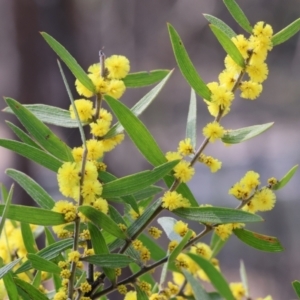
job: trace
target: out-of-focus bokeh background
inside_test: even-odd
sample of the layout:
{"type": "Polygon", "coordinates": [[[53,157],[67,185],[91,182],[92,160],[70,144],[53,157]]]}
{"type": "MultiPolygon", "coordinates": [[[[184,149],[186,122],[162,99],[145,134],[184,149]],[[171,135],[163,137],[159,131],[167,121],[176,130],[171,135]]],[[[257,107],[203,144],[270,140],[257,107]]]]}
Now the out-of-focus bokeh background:
{"type": "MultiPolygon", "coordinates": [[[[132,72],[175,68],[174,73],[165,88],[142,118],[164,151],[175,150],[179,141],[184,138],[190,89],[177,68],[169,40],[166,23],[170,22],[179,33],[191,57],[205,82],[215,81],[223,66],[224,52],[210,30],[203,13],[211,14],[225,20],[237,33],[244,33],[234,21],[221,0],[154,0],[150,1],[136,0],[127,1],[73,0],[0,0],[0,88],[2,95],[12,97],[24,104],[41,103],[68,108],[69,102],[57,67],[56,56],[40,36],[39,31],[45,31],[54,37],[68,49],[84,69],[98,61],[98,50],[104,47],[105,55],[122,54],[130,59],[132,72]]],[[[300,162],[300,33],[284,44],[275,47],[268,57],[270,76],[264,84],[264,91],[257,101],[249,101],[237,98],[229,115],[224,118],[223,125],[232,129],[275,121],[273,128],[262,135],[239,145],[226,147],[220,143],[211,144],[205,152],[223,161],[223,169],[213,175],[202,165],[197,166],[197,174],[189,184],[200,203],[211,203],[215,205],[233,207],[238,203],[228,195],[228,189],[250,169],[260,172],[263,184],[271,176],[280,177],[293,166],[300,162]]],[[[300,237],[299,232],[300,192],[299,187],[300,173],[298,173],[286,188],[278,192],[278,201],[274,210],[263,215],[265,222],[247,227],[258,232],[278,237],[285,248],[285,252],[269,254],[257,251],[244,245],[234,237],[219,256],[222,270],[231,281],[239,281],[239,261],[243,258],[248,272],[251,297],[272,295],[275,300],[295,299],[290,281],[300,278],[300,237]]],[[[300,0],[243,0],[238,2],[252,23],[263,20],[272,25],[276,33],[300,16],[300,0]]],[[[27,173],[46,188],[57,200],[61,198],[57,191],[55,175],[1,148],[0,153],[0,181],[8,185],[12,182],[4,173],[6,168],[13,167],[27,173]]],[[[120,177],[149,167],[127,137],[125,142],[111,153],[107,158],[109,170],[120,177]]],[[[202,141],[201,128],[211,119],[202,100],[198,97],[198,142],[202,141]]],[[[131,107],[152,87],[136,90],[128,90],[121,100],[131,107]]],[[[78,130],[53,129],[72,146],[80,144],[78,130]]],[[[15,121],[15,117],[1,113],[0,120],[0,138],[15,138],[5,124],[5,120],[15,121]]],[[[21,189],[17,188],[13,199],[15,203],[32,203],[21,189]]],[[[70,84],[75,80],[65,67],[70,84]]],[[[5,108],[5,103],[1,100],[0,109],[5,108]]]]}

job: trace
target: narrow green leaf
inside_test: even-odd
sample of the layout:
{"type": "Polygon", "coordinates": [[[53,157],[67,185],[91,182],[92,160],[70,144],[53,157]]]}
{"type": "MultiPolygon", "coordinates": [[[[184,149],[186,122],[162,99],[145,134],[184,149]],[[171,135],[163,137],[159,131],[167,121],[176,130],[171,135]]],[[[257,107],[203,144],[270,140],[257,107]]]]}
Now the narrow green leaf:
{"type": "Polygon", "coordinates": [[[175,214],[180,217],[190,220],[205,223],[223,224],[230,223],[237,223],[241,222],[245,223],[254,222],[259,222],[264,220],[259,216],[245,211],[233,209],[218,207],[190,207],[188,208],[181,208],[171,211],[175,214]]]}
{"type": "MultiPolygon", "coordinates": [[[[151,285],[153,287],[156,283],[156,282],[153,278],[153,276],[148,273],[146,273],[142,275],[139,278],[140,281],[145,281],[151,285]]],[[[139,266],[135,263],[131,263],[129,266],[131,271],[132,271],[133,274],[136,273],[141,270],[141,267],[139,266]]]]}
{"type": "Polygon", "coordinates": [[[137,202],[138,201],[139,201],[150,198],[154,196],[163,191],[163,187],[162,189],[161,187],[152,185],[138,192],[133,195],[137,202]]]}
{"type": "Polygon", "coordinates": [[[32,138],[22,130],[18,127],[12,123],[8,121],[5,121],[6,123],[10,128],[22,142],[36,148],[40,149],[40,146],[34,142],[32,138]]]}
{"type": "Polygon", "coordinates": [[[213,232],[211,237],[211,241],[210,246],[212,250],[212,254],[211,256],[212,258],[217,256],[218,254],[225,245],[227,242],[229,238],[223,240],[214,232],[213,232]]]}
{"type": "Polygon", "coordinates": [[[300,298],[300,281],[295,280],[295,281],[292,282],[292,285],[295,292],[298,297],[299,300],[300,298]]]}
{"type": "Polygon", "coordinates": [[[29,253],[28,252],[27,257],[31,263],[33,268],[41,271],[45,271],[46,272],[59,274],[61,272],[61,268],[56,265],[56,264],[41,257],[35,254],[29,253]]]}
{"type": "Polygon", "coordinates": [[[226,34],[220,29],[214,25],[210,25],[210,27],[212,31],[225,51],[239,66],[243,68],[245,67],[245,63],[244,59],[242,55],[236,46],[226,34]]]}
{"type": "MultiPolygon", "coordinates": [[[[198,206],[198,203],[193,194],[187,185],[188,184],[182,183],[177,187],[176,191],[189,201],[191,206],[194,207],[198,206]]],[[[168,187],[170,188],[175,180],[173,176],[165,176],[164,179],[165,182],[168,187]]]]}
{"type": "Polygon", "coordinates": [[[112,268],[122,268],[127,267],[130,263],[134,262],[134,260],[128,256],[121,254],[109,253],[111,254],[105,254],[93,255],[82,258],[82,260],[96,265],[101,267],[112,268]]]}
{"type": "MultiPolygon", "coordinates": [[[[155,99],[171,76],[173,72],[173,70],[169,72],[169,73],[163,80],[152,89],[142,98],[130,109],[132,113],[136,116],[138,116],[142,114],[149,106],[155,99]]],[[[103,138],[106,139],[114,136],[120,133],[124,130],[123,126],[118,122],[113,126],[103,138]]]]}
{"type": "Polygon", "coordinates": [[[63,161],[72,161],[73,159],[71,149],[62,141],[43,123],[39,120],[28,110],[15,100],[11,98],[5,98],[5,100],[8,105],[12,110],[22,124],[26,129],[43,148],[51,154],[59,159],[63,161]]]}
{"type": "Polygon", "coordinates": [[[248,245],[258,250],[269,252],[280,252],[284,250],[284,249],[277,238],[275,237],[268,236],[264,235],[254,232],[243,229],[237,229],[233,230],[234,234],[243,242],[248,245]]]}
{"type": "Polygon", "coordinates": [[[176,260],[177,257],[181,252],[184,248],[187,243],[190,239],[193,233],[192,230],[188,230],[188,231],[178,244],[174,249],[169,256],[168,260],[168,264],[169,264],[176,260]]]}
{"type": "Polygon", "coordinates": [[[137,293],[136,295],[136,299],[139,300],[148,300],[149,298],[147,294],[142,290],[141,289],[138,285],[135,285],[135,289],[137,293]]]}
{"type": "Polygon", "coordinates": [[[222,137],[222,141],[227,144],[237,144],[252,138],[262,133],[271,127],[274,123],[272,122],[260,125],[256,125],[242,128],[235,130],[227,131],[227,133],[222,137]]]}
{"type": "MultiPolygon", "coordinates": [[[[73,238],[68,239],[62,240],[48,246],[36,253],[36,255],[38,255],[43,258],[47,260],[51,260],[58,256],[63,251],[72,247],[73,245],[73,238]]],[[[15,272],[15,274],[17,274],[25,272],[31,269],[32,267],[30,261],[25,261],[15,272]]]]}
{"type": "Polygon", "coordinates": [[[275,46],[284,42],[291,38],[294,35],[300,30],[300,18],[299,18],[293,22],[286,27],[280,31],[273,35],[272,40],[273,46],[275,46]]]}
{"type": "Polygon", "coordinates": [[[4,147],[33,161],[44,167],[57,173],[58,170],[62,164],[62,162],[56,158],[51,155],[48,154],[43,151],[36,148],[23,143],[11,140],[1,139],[0,140],[0,146],[4,147]]]}
{"type": "Polygon", "coordinates": [[[158,224],[162,227],[162,228],[170,241],[175,240],[179,242],[183,239],[182,238],[179,234],[174,231],[174,226],[178,220],[175,219],[171,217],[161,217],[157,219],[158,224]]]}
{"type": "Polygon", "coordinates": [[[20,262],[22,258],[19,258],[9,263],[4,266],[3,265],[0,269],[0,279],[2,278],[20,262]]]}
{"type": "Polygon", "coordinates": [[[219,293],[215,292],[210,292],[209,294],[208,292],[209,298],[211,300],[224,300],[223,296],[222,298],[221,295],[219,293]]]}
{"type": "MultiPolygon", "coordinates": [[[[96,255],[101,254],[109,254],[109,250],[103,236],[101,232],[94,224],[89,222],[88,224],[88,228],[91,236],[92,245],[96,255]]],[[[116,282],[116,274],[114,269],[108,268],[103,268],[103,271],[110,281],[112,283],[116,282]]]]}
{"type": "Polygon", "coordinates": [[[168,28],[172,46],[175,58],[183,76],[198,95],[199,95],[210,102],[211,93],[209,89],[203,81],[197,72],[192,62],[191,61],[182,41],[181,40],[179,35],[172,25],[168,23],[168,28]]]}
{"type": "Polygon", "coordinates": [[[223,0],[228,10],[236,21],[246,32],[250,33],[252,32],[252,28],[249,21],[244,13],[235,0],[223,0]]]}
{"type": "Polygon", "coordinates": [[[41,32],[42,37],[44,38],[49,45],[60,58],[67,66],[76,78],[89,90],[93,92],[95,92],[95,87],[92,82],[91,80],[77,62],[71,55],[61,44],[48,34],[44,32],[41,32]]]}
{"type": "Polygon", "coordinates": [[[187,121],[186,134],[186,138],[190,138],[191,139],[191,143],[194,148],[196,147],[196,130],[197,110],[196,95],[194,90],[192,89],[191,88],[191,92],[189,109],[187,121]]]}
{"type": "Polygon", "coordinates": [[[18,278],[14,278],[14,280],[18,287],[19,287],[23,290],[29,295],[31,299],[48,300],[48,297],[36,288],[31,284],[24,281],[18,278]]]}
{"type": "Polygon", "coordinates": [[[205,272],[211,283],[220,294],[227,300],[235,300],[235,298],[232,293],[230,289],[228,284],[223,276],[213,265],[210,261],[204,258],[199,255],[196,255],[191,253],[187,253],[188,256],[196,262],[199,266],[205,272]]]}
{"type": "Polygon", "coordinates": [[[241,259],[240,264],[240,275],[241,281],[245,290],[245,296],[248,297],[249,297],[249,292],[247,276],[246,269],[243,261],[241,259]]]}
{"type": "Polygon", "coordinates": [[[40,286],[42,279],[42,273],[41,271],[37,271],[35,274],[34,279],[32,281],[32,285],[37,288],[40,286]]]}
{"type": "Polygon", "coordinates": [[[19,300],[19,297],[17,288],[11,271],[9,271],[3,278],[4,285],[8,296],[9,300],[19,300]]]}
{"type": "Polygon", "coordinates": [[[176,160],[176,161],[167,162],[157,167],[150,171],[144,171],[131,175],[126,176],[110,182],[103,185],[103,191],[101,197],[106,198],[117,197],[129,195],[137,192],[153,184],[169,173],[178,163],[180,161],[176,160]]]}
{"type": "Polygon", "coordinates": [[[82,213],[96,225],[102,228],[111,234],[117,237],[122,239],[126,239],[127,237],[126,235],[110,217],[103,213],[90,206],[82,206],[77,209],[82,213]]]}
{"type": "Polygon", "coordinates": [[[161,80],[167,76],[169,74],[170,70],[152,70],[154,71],[145,72],[129,73],[123,80],[126,87],[131,88],[136,88],[151,85],[161,80]]]}
{"type": "Polygon", "coordinates": [[[161,165],[167,161],[162,151],[157,144],[153,137],[150,133],[147,128],[122,102],[118,101],[111,97],[105,96],[106,101],[120,122],[135,145],[148,161],[155,166],[161,165]]]}
{"type": "Polygon", "coordinates": [[[125,221],[121,215],[118,211],[117,209],[110,205],[109,206],[109,214],[113,221],[117,224],[123,224],[127,226],[126,222],[125,221]]]}
{"type": "Polygon", "coordinates": [[[28,223],[21,222],[21,229],[22,237],[25,248],[28,253],[36,253],[37,251],[37,246],[34,238],[33,233],[28,223]]]}
{"type": "Polygon", "coordinates": [[[1,201],[2,199],[3,203],[6,203],[6,200],[8,195],[8,191],[4,184],[0,182],[1,192],[1,201]]]}
{"type": "MultiPolygon", "coordinates": [[[[78,124],[76,120],[71,119],[69,110],[67,110],[52,106],[43,104],[29,104],[27,105],[23,105],[23,108],[24,107],[34,114],[36,118],[37,118],[44,123],[45,123],[61,127],[74,128],[78,127],[78,124]]],[[[13,113],[9,106],[2,110],[8,113],[13,113]]],[[[84,126],[88,123],[83,123],[84,126]]]]}
{"type": "Polygon", "coordinates": [[[212,24],[219,28],[222,31],[231,39],[231,38],[236,36],[237,34],[225,23],[221,20],[214,16],[207,14],[203,14],[206,19],[212,24]]]}
{"type": "Polygon", "coordinates": [[[51,196],[36,182],[26,174],[16,170],[12,169],[6,169],[6,174],[16,181],[28,194],[39,206],[45,209],[49,209],[49,210],[53,208],[55,204],[55,202],[51,196]]]}
{"type": "Polygon", "coordinates": [[[165,257],[166,256],[166,252],[160,247],[159,243],[155,242],[147,236],[145,234],[141,234],[139,237],[139,239],[143,244],[146,247],[150,250],[151,254],[151,258],[156,261],[157,261],[165,257]]]}
{"type": "Polygon", "coordinates": [[[298,165],[295,165],[294,167],[290,169],[278,183],[271,188],[274,190],[278,190],[284,187],[292,178],[296,172],[298,168],[298,165]]]}
{"type": "MultiPolygon", "coordinates": [[[[51,226],[58,225],[66,223],[64,219],[64,215],[56,212],[39,208],[20,205],[11,205],[7,215],[7,218],[17,221],[23,222],[31,224],[46,226],[51,226]]],[[[4,205],[0,205],[0,215],[2,216],[4,209],[4,205]]]]}
{"type": "Polygon", "coordinates": [[[14,185],[12,185],[8,194],[5,200],[4,198],[3,201],[5,202],[3,210],[2,217],[0,223],[0,237],[2,233],[2,231],[5,225],[6,219],[8,216],[9,210],[11,205],[12,197],[14,189],[14,185]]]}
{"type": "Polygon", "coordinates": [[[209,296],[204,289],[199,281],[188,271],[183,269],[182,271],[189,284],[190,284],[193,291],[194,299],[197,300],[211,300],[209,296]]]}

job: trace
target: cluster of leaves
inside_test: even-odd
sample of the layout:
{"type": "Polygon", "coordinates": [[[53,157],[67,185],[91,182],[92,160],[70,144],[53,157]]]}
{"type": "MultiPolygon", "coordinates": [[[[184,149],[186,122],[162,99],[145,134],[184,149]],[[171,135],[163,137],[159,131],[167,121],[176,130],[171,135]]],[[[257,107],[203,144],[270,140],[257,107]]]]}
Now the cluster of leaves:
{"type": "MultiPolygon", "coordinates": [[[[94,289],[87,299],[95,299],[100,298],[126,284],[135,284],[136,298],[140,300],[148,299],[147,294],[136,284],[138,279],[149,283],[153,292],[159,292],[165,281],[167,271],[175,271],[183,274],[193,290],[194,299],[236,299],[223,276],[210,261],[192,253],[187,254],[206,274],[217,292],[208,293],[190,273],[184,269],[178,269],[175,262],[178,255],[219,224],[259,222],[263,220],[260,216],[238,209],[200,206],[187,185],[175,179],[171,171],[179,161],[167,162],[166,157],[149,131],[138,117],[153,101],[171,76],[172,72],[164,69],[148,72],[130,73],[124,79],[125,87],[136,88],[160,82],[130,109],[124,104],[109,96],[103,97],[118,121],[104,137],[109,138],[125,131],[139,151],[154,168],[124,177],[118,178],[105,171],[99,171],[98,178],[103,184],[102,197],[109,201],[109,216],[88,206],[80,206],[77,211],[86,216],[89,221],[80,224],[78,231],[89,230],[91,242],[95,254],[81,259],[89,265],[89,270],[95,266],[100,267],[104,273],[91,283],[94,289]],[[162,179],[169,189],[176,183],[176,191],[189,201],[190,207],[179,208],[172,211],[176,217],[203,224],[205,229],[194,238],[189,230],[184,237],[178,239],[178,243],[172,252],[165,251],[143,231],[153,221],[162,210],[160,197],[153,201],[163,189],[154,184],[162,179]],[[146,266],[131,243],[138,238],[149,249],[153,262],[146,266]],[[133,274],[118,282],[115,269],[129,267],[133,274]],[[149,271],[164,264],[160,281],[156,283],[149,271]],[[126,209],[123,216],[113,206],[114,201],[123,204],[126,209]],[[144,211],[137,220],[132,220],[128,212],[130,208],[139,215],[141,207],[144,211]],[[104,278],[108,279],[110,285],[102,285],[104,278]],[[127,230],[121,230],[120,223],[125,226],[127,230]]],[[[5,236],[5,222],[12,219],[12,226],[21,228],[21,234],[28,259],[16,258],[0,267],[0,276],[3,280],[9,299],[19,299],[19,295],[24,299],[51,299],[61,286],[59,261],[63,261],[78,240],[71,238],[56,241],[48,226],[67,224],[63,214],[53,211],[55,201],[37,182],[18,170],[9,169],[5,172],[25,190],[39,207],[31,207],[12,204],[13,185],[9,191],[2,185],[2,199],[5,203],[0,205],[1,222],[0,230],[5,236]],[[42,272],[47,272],[54,282],[54,290],[45,294],[38,289],[42,281],[42,272]],[[47,246],[39,251],[35,239],[44,231],[47,246]],[[31,278],[30,283],[17,275],[26,273],[31,278]],[[33,231],[29,224],[38,225],[41,230],[33,231]]],[[[17,153],[56,173],[64,162],[73,162],[72,150],[53,133],[45,123],[68,128],[79,128],[84,142],[83,125],[79,120],[71,120],[69,111],[47,105],[23,105],[11,98],[5,98],[8,107],[3,111],[12,113],[17,117],[27,132],[7,121],[7,124],[21,141],[0,139],[0,145],[17,153]]],[[[169,24],[169,33],[176,60],[183,75],[194,91],[206,100],[210,100],[211,92],[196,71],[176,30],[169,24]]],[[[214,16],[204,15],[211,24],[211,29],[226,52],[237,64],[244,65],[243,57],[230,38],[237,36],[230,27],[214,16]]],[[[41,33],[45,40],[81,83],[90,90],[94,90],[93,84],[85,72],[67,50],[53,38],[45,33],[41,33]]],[[[276,238],[239,228],[233,231],[236,237],[253,248],[264,251],[275,252],[284,250],[276,238]]],[[[262,133],[271,127],[273,122],[229,131],[222,138],[223,142],[229,144],[241,143],[262,133]]],[[[234,0],[223,0],[226,6],[239,25],[247,32],[252,32],[252,26],[234,0]]],[[[187,136],[196,144],[196,95],[192,91],[187,124],[187,136]]],[[[287,40],[300,29],[300,18],[272,37],[273,47],[287,40]]],[[[159,223],[170,240],[174,240],[174,218],[158,218],[159,223]]],[[[216,234],[212,234],[210,247],[214,258],[228,240],[221,240],[216,234]]],[[[285,186],[297,170],[297,165],[271,188],[277,190],[285,186]]],[[[77,289],[89,276],[88,272],[76,268],[76,279],[72,288],[77,289]]],[[[70,100],[74,101],[60,64],[59,65],[70,100]]],[[[247,288],[245,272],[242,265],[241,276],[247,288]]],[[[294,282],[293,285],[299,296],[299,282],[294,282]]]]}

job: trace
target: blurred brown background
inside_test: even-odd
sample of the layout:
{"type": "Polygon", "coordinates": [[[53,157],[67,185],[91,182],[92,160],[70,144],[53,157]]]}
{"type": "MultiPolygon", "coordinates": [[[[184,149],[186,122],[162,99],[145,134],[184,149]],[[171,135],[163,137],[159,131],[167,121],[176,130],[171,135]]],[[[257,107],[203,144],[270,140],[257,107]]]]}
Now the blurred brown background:
{"type": "MultiPolygon", "coordinates": [[[[122,0],[84,0],[0,0],[0,88],[2,95],[14,98],[22,103],[43,103],[68,108],[69,102],[57,67],[56,56],[40,36],[39,31],[46,31],[64,45],[85,69],[98,60],[98,52],[103,46],[106,55],[121,54],[130,58],[132,72],[156,69],[171,69],[175,67],[175,71],[165,88],[142,118],[164,151],[175,150],[179,140],[184,139],[190,89],[176,66],[167,31],[166,22],[170,22],[179,33],[191,57],[203,79],[207,82],[216,80],[223,67],[224,52],[212,34],[202,13],[211,14],[225,20],[237,33],[244,33],[230,16],[221,0],[122,0]]],[[[300,162],[300,33],[284,44],[274,48],[268,59],[270,74],[260,98],[256,101],[236,100],[229,115],[222,120],[225,128],[236,128],[275,121],[273,128],[257,138],[236,146],[226,147],[218,143],[210,145],[206,153],[213,155],[223,161],[223,168],[218,174],[212,174],[200,164],[190,186],[200,203],[211,203],[215,205],[234,207],[236,202],[226,194],[228,190],[249,169],[259,172],[264,183],[271,175],[279,178],[290,168],[300,162]]],[[[285,248],[285,252],[268,254],[247,247],[233,237],[220,256],[221,267],[230,281],[239,281],[239,260],[243,259],[248,270],[250,293],[253,297],[272,295],[275,300],[295,298],[290,281],[300,278],[300,245],[299,226],[300,196],[299,185],[300,175],[299,171],[286,188],[279,192],[277,205],[273,211],[263,214],[266,222],[246,227],[262,233],[278,237],[285,248]]],[[[275,33],[300,16],[300,0],[240,0],[239,3],[252,23],[263,20],[272,25],[275,33]]],[[[57,200],[62,197],[57,192],[55,175],[0,148],[0,181],[10,184],[10,180],[4,173],[6,168],[13,167],[27,173],[44,186],[57,200]]],[[[120,176],[150,167],[128,139],[108,156],[109,170],[120,176]]],[[[198,97],[198,139],[200,144],[202,138],[201,129],[211,119],[202,101],[198,97]]],[[[135,90],[128,90],[122,100],[128,107],[137,102],[151,87],[135,90]]],[[[78,131],[54,128],[58,134],[72,146],[80,144],[78,131]]],[[[0,113],[0,134],[2,138],[15,138],[4,123],[5,119],[16,120],[11,116],[0,113]]],[[[13,198],[14,203],[31,202],[21,190],[17,188],[13,198]]],[[[65,67],[70,85],[75,80],[65,67]]],[[[1,100],[0,109],[5,108],[5,103],[1,100]]]]}

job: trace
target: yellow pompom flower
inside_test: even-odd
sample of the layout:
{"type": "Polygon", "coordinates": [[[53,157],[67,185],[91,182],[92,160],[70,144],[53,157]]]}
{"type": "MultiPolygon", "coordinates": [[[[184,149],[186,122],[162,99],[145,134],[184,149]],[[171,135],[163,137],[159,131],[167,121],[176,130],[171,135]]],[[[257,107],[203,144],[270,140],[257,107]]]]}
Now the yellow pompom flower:
{"type": "Polygon", "coordinates": [[[170,298],[166,298],[168,297],[162,294],[155,293],[153,294],[149,297],[149,300],[167,300],[170,298]]]}
{"type": "Polygon", "coordinates": [[[168,287],[170,291],[171,295],[175,295],[179,293],[179,286],[175,284],[173,284],[170,280],[168,283],[168,287]]]}
{"type": "Polygon", "coordinates": [[[149,260],[150,260],[151,256],[151,254],[148,248],[144,246],[139,250],[140,254],[140,257],[143,262],[145,262],[149,260]]]}
{"type": "Polygon", "coordinates": [[[197,254],[207,259],[210,259],[212,254],[212,250],[211,249],[207,244],[199,242],[200,243],[198,243],[191,247],[191,253],[197,254]]]}
{"type": "Polygon", "coordinates": [[[114,79],[110,81],[107,88],[106,94],[116,99],[118,99],[122,96],[126,89],[126,87],[123,81],[121,80],[114,79]]]}
{"type": "Polygon", "coordinates": [[[132,242],[132,247],[133,245],[134,249],[140,251],[142,249],[143,245],[143,243],[139,240],[137,239],[132,242]]]}
{"type": "Polygon", "coordinates": [[[71,222],[75,220],[76,216],[76,208],[74,204],[68,201],[64,200],[59,200],[61,201],[56,202],[52,210],[53,211],[64,214],[64,218],[67,222],[71,222]]]}
{"type": "Polygon", "coordinates": [[[125,135],[123,134],[119,134],[117,135],[107,139],[104,139],[100,141],[102,144],[104,151],[104,152],[108,152],[112,150],[124,140],[125,135]]]}
{"type": "Polygon", "coordinates": [[[227,55],[224,60],[225,68],[230,71],[236,73],[240,73],[242,71],[242,67],[237,64],[229,55],[227,55]]]}
{"type": "Polygon", "coordinates": [[[180,161],[174,168],[174,176],[182,182],[186,183],[187,182],[192,178],[195,173],[195,169],[192,167],[188,161],[182,160],[184,161],[180,161]]]}
{"type": "Polygon", "coordinates": [[[211,91],[212,92],[211,97],[211,102],[217,105],[223,110],[230,106],[234,98],[234,94],[231,91],[227,90],[226,86],[220,85],[216,83],[214,83],[212,84],[214,85],[210,84],[207,85],[211,91]]]}
{"type": "MultiPolygon", "coordinates": [[[[85,165],[84,177],[84,181],[90,181],[97,180],[98,174],[96,165],[91,161],[87,161],[85,165]]],[[[81,167],[81,164],[80,165],[81,167]]]]}
{"type": "Polygon", "coordinates": [[[235,184],[229,189],[229,195],[233,195],[236,198],[240,200],[245,200],[250,197],[251,190],[250,188],[244,185],[239,182],[235,184]]]}
{"type": "Polygon", "coordinates": [[[168,191],[163,195],[162,200],[162,207],[165,208],[166,208],[171,211],[177,208],[184,207],[188,207],[189,205],[189,203],[187,199],[186,199],[180,194],[175,191],[171,192],[172,191],[168,191]]]}
{"type": "Polygon", "coordinates": [[[232,233],[232,224],[221,224],[214,228],[215,232],[222,240],[226,240],[232,233]]]}
{"type": "Polygon", "coordinates": [[[137,292],[135,291],[128,291],[130,292],[126,293],[124,300],[136,300],[137,298],[137,292]]]}
{"type": "Polygon", "coordinates": [[[208,138],[211,143],[215,142],[218,139],[222,138],[225,132],[224,128],[217,122],[211,122],[213,123],[208,123],[203,129],[203,135],[207,138],[208,138]]]}
{"type": "Polygon", "coordinates": [[[241,91],[242,92],[240,96],[243,98],[253,100],[257,98],[260,94],[261,93],[263,88],[262,85],[256,82],[250,81],[243,81],[239,87],[241,91]]]}
{"type": "Polygon", "coordinates": [[[186,156],[190,155],[194,153],[194,149],[192,145],[191,144],[191,140],[190,138],[186,138],[186,139],[179,142],[179,144],[178,149],[177,149],[179,153],[185,156],[186,156]]]}
{"type": "Polygon", "coordinates": [[[92,286],[86,281],[80,284],[80,290],[84,293],[88,293],[90,290],[91,292],[92,286]]]}
{"type": "Polygon", "coordinates": [[[260,298],[262,297],[255,299],[258,300],[273,300],[272,296],[269,295],[264,298],[260,298]]]}
{"type": "Polygon", "coordinates": [[[182,237],[184,237],[188,231],[189,227],[188,229],[188,224],[183,222],[183,221],[180,220],[178,221],[174,224],[173,230],[182,237]]]}
{"type": "Polygon", "coordinates": [[[54,295],[53,300],[67,300],[68,296],[67,298],[67,295],[65,291],[60,291],[58,292],[54,295]]]}
{"type": "Polygon", "coordinates": [[[88,68],[88,72],[92,74],[98,75],[100,76],[101,69],[100,64],[101,63],[96,63],[92,65],[88,68]]]}
{"type": "Polygon", "coordinates": [[[70,251],[68,254],[68,261],[71,262],[78,262],[80,258],[80,253],[77,251],[70,251]]]}
{"type": "MultiPolygon", "coordinates": [[[[75,106],[79,116],[79,118],[82,122],[86,122],[92,119],[93,113],[93,105],[92,101],[84,99],[78,99],[74,101],[75,106]]],[[[73,105],[71,103],[69,110],[70,110],[71,118],[72,119],[76,119],[76,117],[75,113],[73,109],[73,105]]]]}
{"type": "Polygon", "coordinates": [[[102,198],[97,198],[99,199],[96,199],[92,206],[97,210],[100,211],[105,214],[108,214],[109,207],[108,204],[107,200],[106,200],[102,198]]]}
{"type": "Polygon", "coordinates": [[[176,257],[175,264],[177,268],[182,268],[187,269],[189,267],[188,260],[188,256],[183,253],[181,253],[176,257]]]}
{"type": "Polygon", "coordinates": [[[105,94],[107,92],[109,84],[104,78],[97,74],[89,74],[88,77],[90,78],[94,85],[97,93],[105,94]]]}
{"type": "Polygon", "coordinates": [[[214,173],[221,169],[222,163],[222,162],[217,159],[212,157],[213,156],[206,156],[206,155],[202,153],[198,159],[198,161],[204,164],[208,167],[209,167],[211,172],[214,173]]]}
{"type": "Polygon", "coordinates": [[[109,130],[110,128],[111,122],[109,122],[103,119],[98,119],[96,122],[90,123],[91,130],[91,134],[92,134],[97,137],[101,137],[105,135],[109,130]]]}
{"type": "Polygon", "coordinates": [[[182,159],[182,155],[178,152],[172,152],[170,151],[166,153],[165,156],[167,160],[167,161],[171,161],[178,160],[182,159]]]}
{"type": "Polygon", "coordinates": [[[119,285],[117,288],[118,292],[121,294],[125,295],[127,292],[127,287],[124,285],[119,285]]]}
{"type": "Polygon", "coordinates": [[[130,64],[128,59],[124,56],[120,55],[112,55],[105,60],[105,65],[109,72],[109,73],[108,77],[112,79],[122,79],[122,78],[126,77],[129,72],[130,68],[130,64]]]}
{"type": "Polygon", "coordinates": [[[273,30],[271,26],[272,25],[266,24],[262,21],[259,21],[254,25],[252,33],[256,36],[263,36],[268,38],[271,39],[273,34],[273,30]]]}
{"type": "Polygon", "coordinates": [[[257,173],[253,171],[248,171],[245,175],[240,181],[241,184],[252,190],[253,189],[255,189],[260,183],[259,179],[260,175],[257,173]]]}
{"type": "Polygon", "coordinates": [[[232,41],[238,49],[242,55],[245,60],[249,55],[248,52],[249,46],[249,42],[245,37],[244,35],[238,35],[236,36],[231,38],[232,41]]]}
{"type": "Polygon", "coordinates": [[[175,249],[178,244],[178,241],[174,240],[172,241],[170,241],[168,246],[168,250],[170,253],[175,249]]]}
{"type": "Polygon", "coordinates": [[[81,195],[83,196],[85,205],[95,201],[96,196],[100,196],[102,193],[103,188],[101,183],[97,180],[84,180],[81,191],[81,195]]]}
{"type": "Polygon", "coordinates": [[[252,205],[254,205],[257,210],[260,211],[266,211],[270,210],[274,207],[276,200],[276,196],[273,191],[267,188],[264,188],[259,191],[257,191],[251,201],[252,205]]]}
{"type": "Polygon", "coordinates": [[[129,213],[132,219],[135,220],[139,218],[142,214],[144,212],[144,208],[143,207],[139,207],[139,213],[136,212],[136,211],[131,208],[129,211],[129,213]]]}
{"type": "Polygon", "coordinates": [[[82,147],[76,147],[72,149],[72,155],[75,161],[76,162],[80,162],[82,161],[83,149],[82,147]]]}
{"type": "Polygon", "coordinates": [[[236,283],[230,283],[230,288],[232,292],[232,293],[236,300],[242,300],[244,297],[246,293],[246,291],[242,283],[240,282],[236,283]]]}
{"type": "Polygon", "coordinates": [[[152,226],[148,229],[148,233],[155,239],[158,239],[161,235],[162,233],[163,232],[156,227],[152,226]]]}
{"type": "Polygon", "coordinates": [[[76,78],[75,85],[76,89],[79,95],[89,98],[93,96],[95,94],[87,88],[77,79],[76,78]]]}
{"type": "Polygon", "coordinates": [[[87,159],[90,160],[96,160],[102,157],[104,152],[102,143],[101,142],[96,140],[97,139],[91,139],[86,141],[86,146],[88,151],[87,155],[87,159]]]}
{"type": "Polygon", "coordinates": [[[239,73],[238,73],[225,69],[220,73],[218,78],[220,82],[220,84],[225,86],[228,91],[231,91],[233,88],[237,80],[239,73]]]}
{"type": "Polygon", "coordinates": [[[99,118],[107,122],[111,123],[113,118],[112,114],[105,109],[101,108],[100,111],[99,118]]]}
{"type": "Polygon", "coordinates": [[[252,82],[253,81],[259,83],[261,83],[266,80],[267,77],[269,72],[268,68],[266,63],[251,63],[250,61],[250,64],[246,66],[246,71],[248,74],[252,82]]]}

